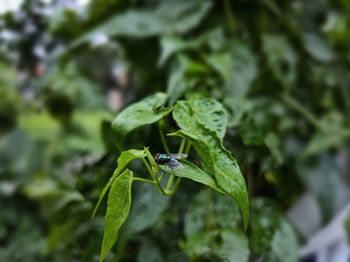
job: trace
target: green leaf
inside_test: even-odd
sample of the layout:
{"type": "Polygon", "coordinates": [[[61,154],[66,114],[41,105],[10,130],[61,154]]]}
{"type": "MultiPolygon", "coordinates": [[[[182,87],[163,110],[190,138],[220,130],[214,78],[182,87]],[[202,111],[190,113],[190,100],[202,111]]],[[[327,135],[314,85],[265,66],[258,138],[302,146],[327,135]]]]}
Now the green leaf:
{"type": "Polygon", "coordinates": [[[232,77],[232,83],[229,83],[228,87],[234,97],[246,95],[249,92],[250,88],[258,73],[257,64],[257,60],[252,52],[245,43],[235,40],[232,44],[230,48],[233,62],[232,77]]]}
{"type": "Polygon", "coordinates": [[[138,262],[142,262],[146,261],[153,262],[161,262],[165,261],[164,258],[163,258],[158,246],[150,240],[148,239],[146,239],[142,241],[142,245],[138,254],[137,259],[138,262]]]}
{"type": "Polygon", "coordinates": [[[195,112],[195,116],[198,122],[199,122],[207,128],[215,132],[222,142],[225,135],[227,126],[227,113],[225,109],[222,104],[215,100],[211,99],[203,98],[198,99],[191,99],[190,102],[192,110],[195,112]]]}
{"type": "Polygon", "coordinates": [[[205,189],[199,192],[191,201],[187,211],[185,219],[186,221],[184,231],[187,239],[194,236],[208,230],[208,228],[233,228],[237,226],[240,219],[240,215],[238,205],[233,201],[231,197],[227,195],[224,195],[205,189]]]}
{"type": "Polygon", "coordinates": [[[346,218],[345,217],[344,226],[346,232],[348,245],[350,242],[350,214],[349,212],[346,218]]]}
{"type": "Polygon", "coordinates": [[[245,115],[249,113],[253,108],[254,104],[254,102],[243,97],[235,97],[229,96],[231,97],[227,97],[224,101],[225,106],[228,110],[228,127],[236,127],[240,125],[245,115]]]}
{"type": "Polygon", "coordinates": [[[321,62],[331,62],[335,57],[333,51],[325,39],[322,38],[318,35],[314,33],[305,33],[304,36],[304,42],[305,48],[310,55],[315,59],[321,62]]]}
{"type": "Polygon", "coordinates": [[[171,175],[174,174],[175,176],[187,178],[202,184],[206,185],[219,192],[223,193],[223,192],[218,186],[213,178],[208,174],[202,170],[200,168],[185,160],[181,160],[182,167],[178,168],[173,168],[172,171],[166,170],[164,166],[163,169],[171,175]]]}
{"type": "Polygon", "coordinates": [[[99,199],[95,207],[93,212],[92,217],[94,217],[99,206],[108,190],[114,181],[123,170],[129,162],[135,159],[138,159],[143,158],[146,156],[143,150],[129,149],[131,150],[124,151],[122,152],[117,161],[118,165],[112,176],[101,192],[99,199]]]}
{"type": "Polygon", "coordinates": [[[204,171],[211,176],[213,176],[214,172],[214,161],[210,153],[210,150],[207,144],[201,140],[197,137],[183,131],[184,130],[179,130],[179,131],[168,134],[170,136],[176,136],[183,137],[187,138],[191,142],[194,147],[196,151],[196,152],[201,160],[201,165],[204,171]]]}
{"type": "Polygon", "coordinates": [[[317,132],[313,135],[309,144],[305,150],[305,155],[311,155],[323,152],[333,148],[340,148],[347,140],[350,136],[350,129],[345,126],[343,114],[342,116],[339,112],[332,112],[325,115],[320,121],[321,130],[317,132]]]}
{"type": "Polygon", "coordinates": [[[134,235],[143,231],[155,225],[160,218],[162,214],[166,209],[168,205],[170,199],[167,197],[160,194],[159,193],[154,186],[148,184],[142,183],[138,183],[133,192],[133,203],[131,208],[129,217],[125,225],[124,236],[128,239],[134,235]]]}
{"type": "Polygon", "coordinates": [[[218,229],[198,234],[188,239],[182,246],[187,254],[195,261],[201,261],[205,258],[212,258],[208,261],[224,261],[235,262],[239,261],[241,262],[248,261],[249,254],[248,241],[247,237],[241,232],[236,229],[229,228],[220,230],[218,229]]]}
{"type": "Polygon", "coordinates": [[[113,182],[108,198],[108,203],[105,220],[105,227],[100,257],[100,261],[103,261],[106,256],[116,242],[119,229],[126,219],[129,213],[131,204],[131,190],[133,174],[130,170],[126,170],[113,182]]]}
{"type": "Polygon", "coordinates": [[[222,47],[225,40],[224,35],[222,28],[216,28],[205,33],[196,38],[192,39],[184,39],[177,35],[167,35],[162,37],[160,41],[161,49],[162,49],[158,64],[161,66],[173,55],[179,52],[186,50],[190,50],[199,51],[200,48],[208,46],[212,49],[216,50],[222,47]]]}
{"type": "Polygon", "coordinates": [[[208,72],[208,68],[203,65],[184,55],[179,55],[175,61],[168,81],[167,89],[167,93],[169,97],[169,105],[173,105],[177,99],[181,97],[185,91],[192,89],[196,85],[198,81],[198,77],[208,72]]]}
{"type": "Polygon", "coordinates": [[[349,190],[346,181],[341,174],[342,172],[338,165],[336,156],[327,153],[327,154],[318,155],[317,161],[311,164],[306,160],[298,162],[298,170],[297,174],[307,190],[315,197],[319,205],[321,213],[321,217],[324,222],[328,222],[337,211],[347,200],[346,195],[349,190]]]}
{"type": "Polygon", "coordinates": [[[283,163],[283,155],[280,148],[280,142],[279,138],[275,133],[271,132],[269,133],[268,133],[264,140],[265,144],[268,148],[270,150],[271,154],[276,161],[279,165],[283,163]]]}
{"type": "Polygon", "coordinates": [[[135,129],[145,125],[155,123],[171,111],[168,109],[159,109],[165,103],[167,99],[167,95],[163,93],[157,93],[147,97],[139,102],[133,104],[128,107],[116,116],[112,123],[112,127],[116,132],[119,136],[124,136],[135,129]]]}
{"type": "Polygon", "coordinates": [[[267,57],[268,66],[278,81],[279,80],[286,88],[291,88],[295,82],[296,76],[297,59],[297,55],[292,47],[288,41],[284,36],[268,35],[263,35],[263,49],[267,57]]]}
{"type": "Polygon", "coordinates": [[[155,36],[160,34],[183,33],[197,26],[207,13],[212,6],[212,2],[196,0],[194,1],[162,1],[158,8],[154,10],[130,10],[116,15],[76,40],[72,45],[73,48],[81,44],[92,40],[100,35],[117,36],[138,37],[138,38],[155,36]]]}
{"type": "Polygon", "coordinates": [[[203,57],[207,60],[206,61],[214,70],[218,72],[224,81],[227,85],[231,83],[232,82],[233,74],[233,63],[232,59],[228,53],[214,53],[203,57]]]}
{"type": "Polygon", "coordinates": [[[269,201],[262,199],[255,199],[251,205],[252,209],[251,216],[251,224],[250,222],[251,230],[250,243],[252,251],[257,255],[263,256],[268,261],[288,261],[293,262],[298,261],[298,246],[297,237],[292,227],[281,212],[269,201]]]}
{"type": "Polygon", "coordinates": [[[200,44],[200,42],[196,41],[186,41],[182,39],[178,36],[165,36],[161,38],[161,40],[160,44],[162,49],[161,55],[158,63],[161,67],[169,58],[169,57],[178,52],[182,50],[187,49],[198,48],[200,44]]]}
{"type": "Polygon", "coordinates": [[[245,182],[236,160],[232,157],[231,153],[224,148],[220,140],[215,132],[209,129],[198,121],[196,115],[196,111],[191,106],[190,102],[180,101],[174,106],[173,116],[178,125],[182,129],[172,134],[187,138],[192,142],[201,160],[204,170],[215,178],[216,181],[220,188],[235,199],[239,206],[242,214],[244,226],[247,226],[249,214],[248,205],[248,196],[245,182]]]}
{"type": "Polygon", "coordinates": [[[210,99],[203,98],[197,99],[199,98],[190,100],[190,102],[186,101],[178,101],[174,108],[173,117],[177,123],[179,127],[188,133],[196,135],[200,134],[201,131],[196,129],[196,124],[199,123],[203,125],[207,128],[215,132],[218,138],[222,140],[224,136],[226,131],[227,121],[227,115],[226,111],[222,105],[218,102],[214,100],[210,99]]]}

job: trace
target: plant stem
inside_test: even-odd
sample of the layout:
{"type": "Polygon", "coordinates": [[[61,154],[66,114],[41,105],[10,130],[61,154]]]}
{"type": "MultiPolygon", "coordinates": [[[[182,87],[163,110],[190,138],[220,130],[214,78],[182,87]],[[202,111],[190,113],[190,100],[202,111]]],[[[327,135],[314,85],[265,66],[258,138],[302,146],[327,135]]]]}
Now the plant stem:
{"type": "Polygon", "coordinates": [[[170,151],[166,141],[162,127],[160,122],[158,122],[158,127],[162,143],[164,148],[167,154],[168,153],[169,155],[170,151]]]}
{"type": "Polygon", "coordinates": [[[185,146],[186,142],[186,138],[182,138],[179,149],[178,153],[180,154],[183,153],[185,146]]]}
{"type": "Polygon", "coordinates": [[[152,184],[156,184],[156,182],[154,181],[150,181],[152,180],[145,179],[138,177],[134,177],[133,179],[134,181],[138,181],[147,183],[152,184]]]}
{"type": "Polygon", "coordinates": [[[231,10],[231,6],[229,2],[229,0],[222,0],[223,2],[225,13],[226,15],[229,28],[232,34],[234,34],[235,30],[235,24],[233,14],[231,10]]]}
{"type": "Polygon", "coordinates": [[[173,183],[174,177],[173,175],[170,175],[167,183],[166,190],[167,191],[169,191],[173,183]]]}
{"type": "Polygon", "coordinates": [[[153,172],[149,165],[145,159],[146,158],[142,158],[142,160],[146,167],[151,177],[152,177],[153,172]]]}
{"type": "Polygon", "coordinates": [[[185,151],[185,154],[188,154],[190,150],[192,143],[193,142],[188,141],[185,151]]]}
{"type": "Polygon", "coordinates": [[[281,96],[284,101],[291,107],[297,111],[302,115],[313,125],[318,129],[322,130],[323,128],[322,126],[316,117],[305,107],[287,93],[283,93],[281,96]]]}
{"type": "Polygon", "coordinates": [[[180,184],[182,178],[180,177],[178,177],[175,184],[173,189],[171,189],[173,190],[169,192],[169,195],[173,195],[177,190],[180,184]]]}

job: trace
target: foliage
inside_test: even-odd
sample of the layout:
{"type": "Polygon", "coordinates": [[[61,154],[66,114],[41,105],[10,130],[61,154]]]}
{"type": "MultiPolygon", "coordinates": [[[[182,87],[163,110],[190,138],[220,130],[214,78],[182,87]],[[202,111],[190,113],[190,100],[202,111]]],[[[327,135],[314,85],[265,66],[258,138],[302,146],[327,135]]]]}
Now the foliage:
{"type": "Polygon", "coordinates": [[[25,0],[19,11],[8,12],[0,16],[0,70],[0,202],[4,211],[0,216],[0,261],[276,261],[297,261],[299,245],[304,241],[287,217],[286,212],[303,193],[309,193],[318,202],[324,225],[348,202],[349,182],[347,161],[349,157],[350,115],[349,39],[350,6],[346,0],[235,1],[185,0],[92,1],[82,9],[66,5],[57,6],[36,0],[25,0]],[[186,153],[189,157],[180,160],[181,169],[155,164],[155,153],[186,153]]]}

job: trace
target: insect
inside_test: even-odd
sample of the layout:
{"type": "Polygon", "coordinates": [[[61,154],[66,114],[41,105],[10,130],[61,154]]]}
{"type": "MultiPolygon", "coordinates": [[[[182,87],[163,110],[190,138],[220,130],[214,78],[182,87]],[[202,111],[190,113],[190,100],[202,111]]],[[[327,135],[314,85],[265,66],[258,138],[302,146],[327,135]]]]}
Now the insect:
{"type": "Polygon", "coordinates": [[[180,159],[183,159],[187,157],[187,154],[173,154],[159,153],[154,156],[154,159],[157,165],[163,165],[167,166],[171,168],[179,167],[181,166],[180,159]]]}

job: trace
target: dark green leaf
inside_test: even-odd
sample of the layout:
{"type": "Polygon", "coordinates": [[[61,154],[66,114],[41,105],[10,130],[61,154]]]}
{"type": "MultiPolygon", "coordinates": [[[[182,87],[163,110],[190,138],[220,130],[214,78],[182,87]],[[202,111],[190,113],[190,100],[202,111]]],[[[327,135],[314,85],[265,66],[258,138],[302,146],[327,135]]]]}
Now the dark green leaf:
{"type": "Polygon", "coordinates": [[[347,236],[347,242],[350,243],[350,214],[349,212],[344,222],[344,226],[347,236]]]}
{"type": "Polygon", "coordinates": [[[206,258],[212,258],[208,261],[228,261],[230,262],[247,261],[249,256],[248,240],[245,235],[241,232],[237,230],[233,229],[225,229],[221,230],[215,230],[201,233],[197,235],[193,236],[187,240],[183,247],[188,255],[194,260],[199,260],[206,258]]]}
{"type": "Polygon", "coordinates": [[[251,216],[251,222],[250,224],[251,228],[250,245],[255,255],[262,256],[268,261],[289,261],[293,262],[298,261],[298,246],[297,237],[292,227],[283,215],[271,202],[261,199],[256,199],[251,205],[252,209],[251,216]]]}
{"type": "Polygon", "coordinates": [[[142,245],[138,254],[138,262],[145,262],[143,261],[152,262],[163,262],[164,260],[159,249],[157,245],[148,239],[147,239],[143,241],[142,245]]]}
{"type": "Polygon", "coordinates": [[[268,60],[268,65],[271,70],[276,78],[287,88],[291,88],[295,81],[296,77],[297,56],[294,50],[287,40],[284,36],[264,35],[263,38],[263,48],[268,60]]]}
{"type": "Polygon", "coordinates": [[[238,224],[240,217],[239,209],[237,205],[230,196],[221,194],[205,189],[201,191],[192,199],[187,211],[186,214],[185,234],[187,238],[194,236],[208,230],[208,228],[235,228],[238,224]]]}
{"type": "Polygon", "coordinates": [[[113,182],[108,198],[108,203],[105,220],[105,227],[102,245],[100,257],[100,261],[103,261],[104,259],[115,243],[117,239],[119,229],[126,219],[129,214],[131,203],[131,189],[133,176],[132,171],[126,170],[113,182]]]}
{"type": "Polygon", "coordinates": [[[131,208],[130,215],[125,225],[125,234],[126,238],[128,238],[147,229],[148,228],[153,226],[160,218],[163,213],[167,207],[169,202],[169,198],[165,196],[159,194],[155,187],[151,185],[143,183],[138,183],[133,193],[133,203],[131,208]]]}

